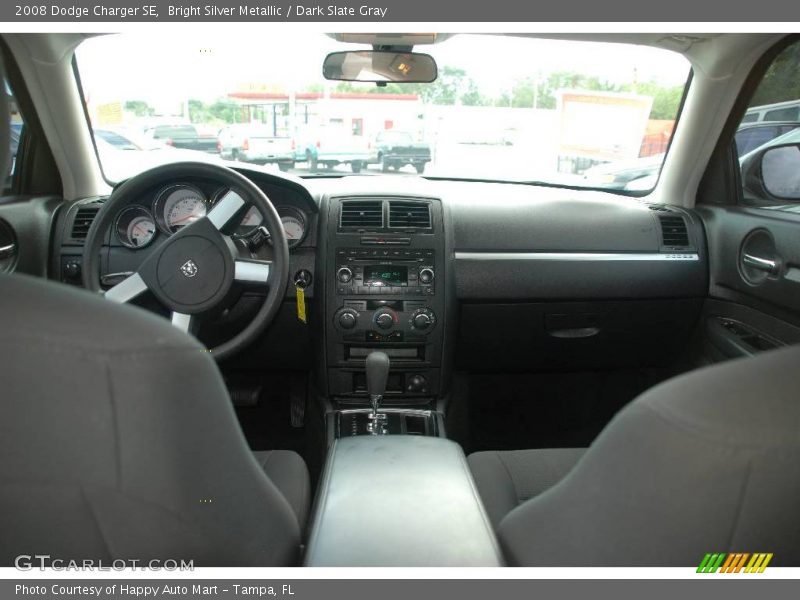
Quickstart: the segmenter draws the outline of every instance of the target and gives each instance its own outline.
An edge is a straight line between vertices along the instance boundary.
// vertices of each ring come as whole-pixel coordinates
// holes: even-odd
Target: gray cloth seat
[[[295,514],[302,531],[307,523],[311,500],[311,490],[309,473],[305,462],[300,455],[292,451],[282,450],[254,451],[254,456],[264,472],[288,502]]]
[[[559,448],[510,451],[489,451],[472,453],[468,458],[468,463],[487,513],[494,527],[498,526],[503,517],[520,504],[540,494],[560,481],[566,475],[585,452],[586,448]]]
[[[0,275],[0,532],[0,564],[10,566],[19,553],[35,553],[63,559],[141,559],[164,558],[192,560],[196,566],[292,566],[300,563],[301,532],[308,509],[308,474],[301,458],[294,453],[276,452],[254,455],[248,448],[217,365],[202,345],[163,319],[135,307],[117,305],[88,292],[61,284],[19,275]]]
[[[570,457],[534,451],[511,458],[473,455],[470,460],[475,480],[490,513],[496,515],[513,502],[508,480],[523,482],[523,492],[537,494],[502,516],[496,530],[507,562],[515,566],[696,566],[707,552],[768,552],[774,555],[771,566],[800,566],[800,426],[800,345],[697,370],[663,383],[646,392],[622,410],[561,479],[543,492],[533,473],[546,474],[538,480],[557,479]],[[511,463],[514,475],[499,472]],[[527,479],[519,473],[529,468]]]

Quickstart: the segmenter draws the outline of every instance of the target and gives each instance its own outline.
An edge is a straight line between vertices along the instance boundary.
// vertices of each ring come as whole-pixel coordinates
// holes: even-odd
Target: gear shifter
[[[390,366],[390,362],[389,358],[385,352],[375,351],[369,354],[366,359],[366,376],[367,388],[370,398],[372,411],[369,417],[370,421],[369,430],[374,435],[379,435],[385,433],[382,421],[386,415],[380,415],[378,412],[385,392]]]

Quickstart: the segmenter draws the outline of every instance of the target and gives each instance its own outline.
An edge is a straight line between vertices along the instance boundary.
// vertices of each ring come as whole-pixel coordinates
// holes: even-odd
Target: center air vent
[[[431,229],[431,221],[430,208],[428,203],[407,201],[389,201],[389,228],[404,228],[427,229]]]
[[[74,239],[85,239],[89,229],[100,208],[99,203],[94,202],[78,209],[74,217],[71,233],[71,237]]]
[[[345,201],[341,203],[340,221],[339,222],[341,228],[350,228],[367,229],[365,228],[379,229],[383,227],[383,201],[359,201]]]
[[[662,245],[666,247],[689,247],[689,240],[686,222],[682,216],[669,214],[659,214],[658,217],[661,227],[662,241]]]

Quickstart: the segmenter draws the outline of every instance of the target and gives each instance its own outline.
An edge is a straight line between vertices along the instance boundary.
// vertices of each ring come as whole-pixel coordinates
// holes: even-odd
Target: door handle
[[[0,246],[0,259],[4,259],[13,256],[16,252],[16,244],[12,243],[11,244]]]
[[[779,266],[776,260],[759,257],[745,252],[742,256],[742,261],[744,265],[774,275],[778,273]]]

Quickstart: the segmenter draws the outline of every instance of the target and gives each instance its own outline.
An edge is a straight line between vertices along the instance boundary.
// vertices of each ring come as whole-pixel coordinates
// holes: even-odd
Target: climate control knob
[[[427,333],[435,324],[435,314],[428,308],[420,308],[412,313],[410,320],[410,324],[413,329],[421,333]]]
[[[353,309],[346,308],[339,312],[336,317],[336,322],[341,329],[346,330],[350,330],[355,328],[357,324],[359,313]]]
[[[422,330],[427,329],[431,326],[431,320],[429,316],[425,313],[420,313],[414,317],[413,322],[413,328]]]
[[[353,277],[353,271],[348,267],[342,267],[337,270],[336,275],[337,280],[342,283],[349,283]]]
[[[374,322],[377,327],[384,330],[388,330],[392,328],[397,320],[397,316],[395,312],[387,307],[377,310],[374,316]]]
[[[424,268],[419,271],[418,279],[421,283],[426,285],[432,283],[434,279],[434,273],[433,269],[429,268]]]

